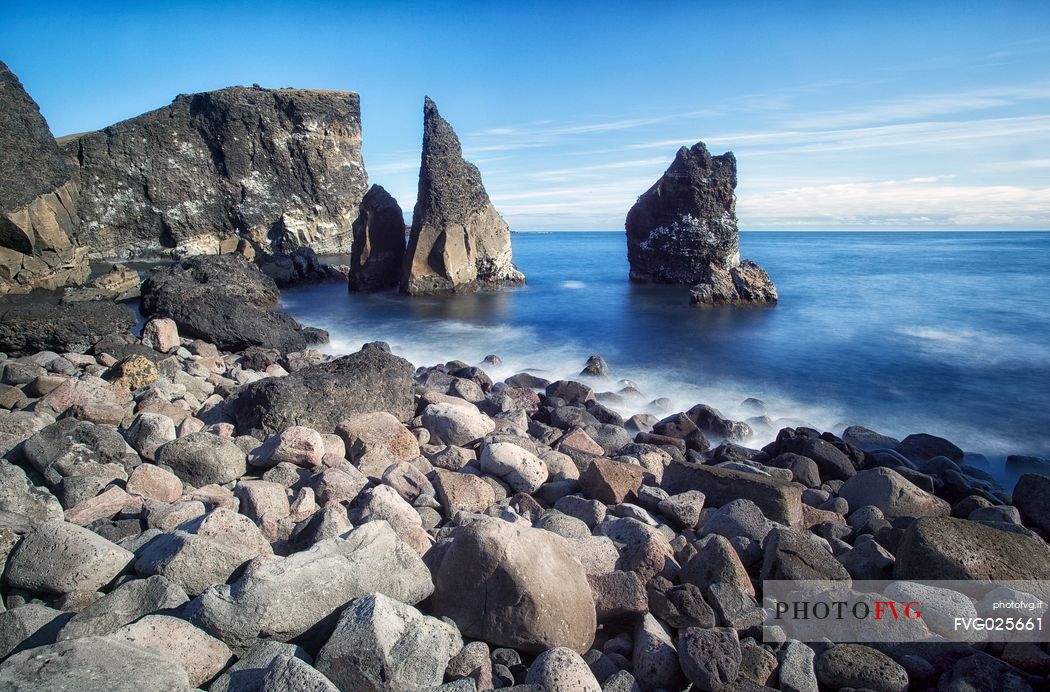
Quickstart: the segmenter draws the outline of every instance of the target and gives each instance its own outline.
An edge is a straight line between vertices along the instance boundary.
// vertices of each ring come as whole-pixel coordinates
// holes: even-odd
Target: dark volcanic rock
[[[434,102],[427,98],[424,107],[424,137],[417,198],[408,248],[401,276],[401,292],[411,294],[462,292],[524,283],[524,276],[512,265],[510,229],[493,206],[484,188],[478,168],[463,159],[459,140],[449,123],[441,117]]]
[[[4,172],[0,182],[0,293],[23,293],[36,288],[54,288],[86,280],[89,274],[85,251],[76,248],[73,241],[76,225],[77,186],[71,179],[71,172],[37,105],[26,92],[18,78],[0,61],[0,169]]]
[[[356,414],[386,411],[403,421],[414,415],[413,364],[368,344],[361,351],[332,361],[308,367],[284,377],[260,380],[245,387],[234,402],[234,411],[238,429],[244,432],[259,430],[269,435],[295,425],[309,426],[323,433],[332,433],[338,424]]]
[[[124,256],[171,249],[186,255],[234,250],[242,237],[260,247],[286,251],[305,244],[319,251],[346,251],[359,204],[368,186],[362,160],[359,96],[347,91],[230,87],[216,91],[178,96],[170,105],[62,143],[79,174],[82,189],[78,212],[82,223],[77,238],[97,257]]]
[[[1050,549],[1042,539],[996,529],[976,522],[961,519],[928,517],[916,520],[905,532],[895,553],[894,577],[898,579],[959,580],[979,579],[1000,580],[1050,580]]]
[[[353,226],[353,240],[348,288],[353,291],[371,291],[398,286],[406,245],[405,226],[402,210],[395,199],[381,186],[373,185],[363,199],[359,215]]]
[[[688,284],[699,282],[710,263],[727,271],[739,263],[738,229],[735,214],[736,160],[732,153],[712,157],[702,142],[690,148],[680,147],[673,163],[656,183],[642,195],[628,213],[626,222],[631,279],[636,281]]]
[[[269,311],[279,301],[279,292],[275,283],[240,254],[202,255],[189,258],[177,264],[153,270],[142,284],[142,313],[148,317],[170,318],[176,322],[181,335],[203,339],[225,350],[240,351],[253,346],[273,348],[286,352],[301,350],[309,344],[328,341],[328,334],[324,331],[303,326],[287,314]]]
[[[82,353],[88,350],[106,335],[127,333],[136,323],[135,313],[126,306],[107,301],[95,301],[67,304],[58,304],[48,301],[19,301],[0,302],[0,350],[13,355],[29,354],[45,350]]]
[[[778,296],[771,280],[763,269],[750,261],[740,262],[738,229],[735,213],[737,175],[736,160],[731,152],[713,157],[701,141],[689,148],[680,148],[672,164],[658,181],[638,199],[627,215],[626,224],[630,277],[633,281],[663,283],[694,284],[691,302],[697,305],[775,303]]]

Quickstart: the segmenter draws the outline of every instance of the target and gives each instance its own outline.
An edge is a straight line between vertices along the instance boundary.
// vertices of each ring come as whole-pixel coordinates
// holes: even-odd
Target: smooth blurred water
[[[743,232],[742,254],[759,262],[774,278],[782,299],[774,308],[691,309],[686,288],[629,284],[623,233],[587,233],[518,233],[513,236],[515,262],[528,278],[527,287],[507,292],[440,298],[408,298],[394,294],[348,295],[342,282],[284,291],[284,307],[303,322],[332,332],[331,352],[350,352],[369,340],[385,340],[417,366],[459,359],[477,364],[489,352],[502,356],[505,365],[486,369],[499,378],[529,367],[544,371],[549,378],[576,375],[593,352],[605,356],[616,376],[603,387],[615,391],[615,378],[634,379],[649,397],[670,396],[677,411],[702,401],[742,418],[739,403],[750,395],[768,402],[771,416],[838,432],[847,424],[862,424],[894,437],[920,431],[945,436],[969,451],[1000,457],[1010,454],[1050,454],[1050,233],[823,233]]]

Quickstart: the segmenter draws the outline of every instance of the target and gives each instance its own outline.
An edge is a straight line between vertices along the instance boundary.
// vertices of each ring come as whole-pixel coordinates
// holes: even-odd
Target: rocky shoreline
[[[284,334],[275,325],[276,283],[236,254],[156,268],[141,288],[149,321],[137,337],[126,314],[90,321],[83,316],[122,307],[102,300],[61,304],[60,329],[5,316],[0,361],[0,554],[4,561],[0,625],[0,686],[5,689],[266,690],[651,690],[1044,689],[1050,680],[1050,654],[1038,644],[838,644],[779,639],[762,630],[764,579],[1050,579],[1050,478],[1030,473],[1007,493],[948,441],[920,433],[897,441],[861,427],[835,433],[786,427],[763,449],[751,448],[752,428],[703,404],[656,418],[648,394],[615,379],[603,359],[594,356],[576,379],[551,382],[525,371],[495,383],[484,370],[499,358],[416,367],[379,342],[337,359],[308,347],[309,327],[290,327],[304,341],[249,343],[251,335]],[[208,320],[155,306],[202,301],[201,285],[229,299],[209,306]],[[610,406],[638,411],[626,418]]]

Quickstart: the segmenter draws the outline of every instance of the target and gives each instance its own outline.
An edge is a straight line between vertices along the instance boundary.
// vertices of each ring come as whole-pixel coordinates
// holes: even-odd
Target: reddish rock
[[[249,462],[254,466],[268,468],[284,462],[307,468],[319,467],[326,452],[325,440],[317,430],[302,426],[293,426],[269,438],[249,456]]]
[[[99,519],[105,519],[113,517],[127,506],[131,499],[127,492],[116,486],[112,486],[102,493],[78,504],[64,513],[64,517],[67,522],[83,526]]]
[[[180,339],[176,323],[172,319],[158,318],[149,320],[144,327],[142,337],[143,344],[162,353],[169,353],[177,349],[180,345]]]
[[[135,468],[132,472],[126,484],[128,493],[161,502],[169,503],[177,501],[181,497],[183,490],[182,481],[172,473],[156,465],[144,463]]]
[[[604,449],[596,442],[582,429],[576,429],[563,436],[557,443],[557,449],[564,452],[568,453],[572,451],[594,456],[604,456]]]
[[[435,469],[433,482],[436,492],[436,497],[443,507],[446,517],[451,517],[456,511],[481,512],[496,502],[495,495],[491,486],[480,478],[471,474]]]
[[[598,500],[608,505],[619,504],[632,499],[637,499],[637,494],[642,484],[645,470],[641,466],[599,458],[593,461],[580,477],[580,485],[587,497]]]

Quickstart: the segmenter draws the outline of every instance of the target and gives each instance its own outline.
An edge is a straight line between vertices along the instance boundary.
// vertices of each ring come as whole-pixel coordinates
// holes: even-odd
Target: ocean
[[[607,359],[613,375],[595,388],[616,392],[624,378],[635,383],[650,400],[666,396],[672,413],[702,402],[714,406],[731,418],[748,418],[740,403],[750,396],[764,401],[775,428],[751,441],[759,447],[785,425],[807,425],[840,434],[846,425],[859,424],[898,438],[920,431],[946,437],[967,451],[989,457],[989,469],[1009,483],[1001,464],[1007,454],[1050,456],[1050,232],[742,232],[741,253],[765,267],[777,284],[781,301],[772,308],[691,309],[688,288],[630,284],[623,232],[541,232],[513,234],[514,260],[527,277],[526,287],[502,292],[438,298],[397,296],[396,292],[350,295],[342,281],[284,290],[282,307],[306,324],[327,329],[333,338],[326,351],[347,354],[369,341],[382,340],[418,367],[459,359],[476,365],[488,354],[499,355],[503,365],[483,367],[496,380],[528,368],[550,379],[576,376],[592,353]],[[644,406],[620,411],[626,414],[665,411]]]

